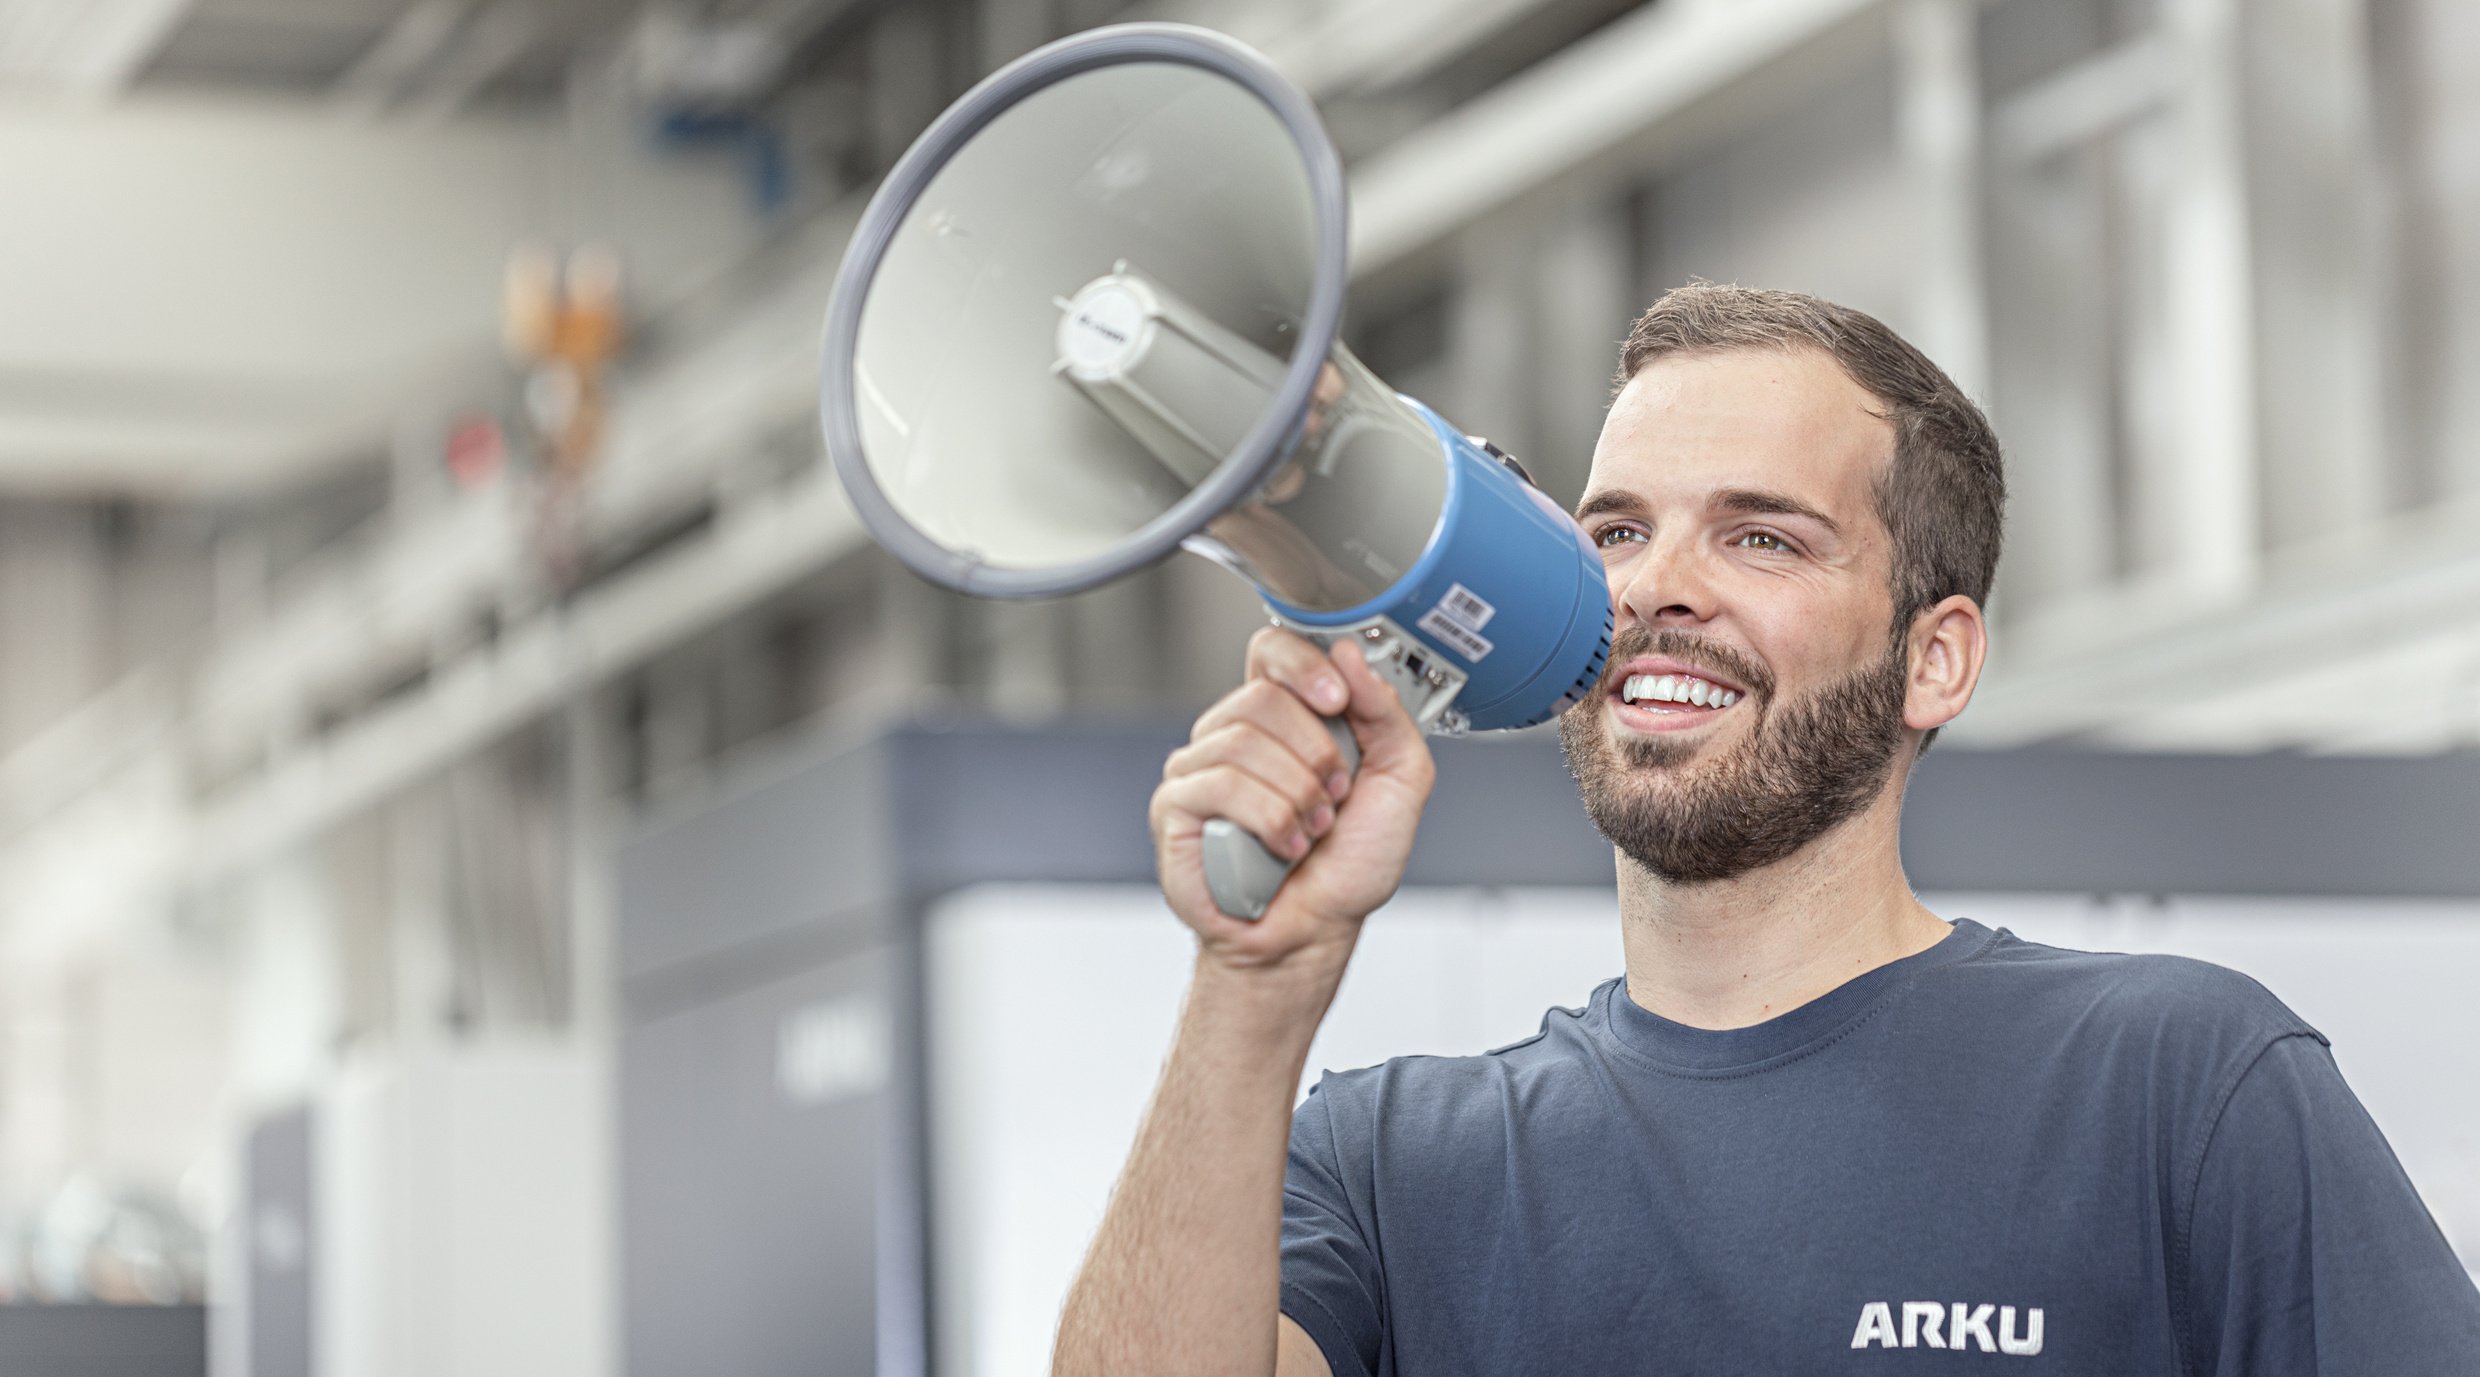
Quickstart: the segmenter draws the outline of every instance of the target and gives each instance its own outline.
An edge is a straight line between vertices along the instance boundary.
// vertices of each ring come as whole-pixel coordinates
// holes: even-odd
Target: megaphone
[[[1425,729],[1447,733],[1536,725],[1594,690],[1607,657],[1612,617],[1601,560],[1574,522],[1505,456],[1384,385],[1337,340],[1347,283],[1346,199],[1340,161],[1307,99],[1254,52],[1210,30],[1134,23],[1095,30],[1036,50],[983,80],[940,117],[892,168],[859,222],[834,284],[825,333],[821,410],[828,452],[857,512],[878,541],[924,579],[976,596],[1031,599],[1085,590],[1187,548],[1247,578],[1277,622],[1323,642],[1352,639]],[[1291,868],[1227,818],[1206,825],[1205,873],[1216,904],[1233,917],[1258,918]],[[1353,734],[1338,718],[1328,726],[1356,766]]]

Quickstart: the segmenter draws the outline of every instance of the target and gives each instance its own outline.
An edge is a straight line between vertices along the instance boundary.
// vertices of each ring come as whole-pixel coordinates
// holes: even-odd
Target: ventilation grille
[[[1612,613],[1606,608],[1596,649],[1570,688],[1561,699],[1527,726],[1555,717],[1591,695],[1597,686],[1605,668],[1611,643]]]
[[[1590,695],[1598,684],[1606,665],[1611,643],[1613,616],[1606,608],[1596,650],[1561,704],[1560,711]]]

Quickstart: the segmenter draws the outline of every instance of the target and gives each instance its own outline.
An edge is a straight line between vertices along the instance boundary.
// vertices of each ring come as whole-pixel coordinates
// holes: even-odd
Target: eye
[[[1771,553],[1792,553],[1796,550],[1787,539],[1774,532],[1763,530],[1750,530],[1735,538],[1734,544]]]
[[[1641,530],[1623,523],[1612,523],[1593,532],[1593,542],[1597,547],[1607,549],[1624,540],[1641,541],[1645,536]]]

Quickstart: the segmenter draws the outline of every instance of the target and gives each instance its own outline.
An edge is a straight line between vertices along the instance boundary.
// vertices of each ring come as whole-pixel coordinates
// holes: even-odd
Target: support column
[[[568,1037],[580,1054],[587,1123],[600,1126],[619,1123],[616,1076],[619,1029],[615,908],[611,871],[619,772],[608,706],[589,687],[574,682],[560,716],[569,962]],[[577,1256],[584,1261],[582,1328],[589,1351],[578,1359],[577,1371],[600,1374],[618,1371],[619,1330],[616,1227],[610,1207],[585,1211]],[[603,1203],[617,1199],[616,1143],[611,1132],[591,1131],[580,1136],[585,1150],[573,1166],[591,1200]]]
[[[1069,677],[1067,654],[1069,627],[1064,605],[1055,601],[1027,602],[984,601],[973,604],[974,635],[963,648],[966,661],[979,669],[975,675],[986,709],[1007,721],[1036,722],[1054,719],[1066,709]]]
[[[2187,594],[2216,599],[2244,595],[2258,573],[2263,525],[2258,465],[2257,384],[2253,254],[2250,238],[2242,102],[2239,0],[2164,0],[2161,22],[2189,72],[2189,84],[2174,108],[2175,146],[2171,173],[2163,189],[2162,327],[2165,362],[2178,393],[2171,445],[2146,459],[2169,467],[2134,521],[2130,535]]]
[[[1447,370],[1452,382],[1448,396],[1428,399],[1451,423],[1492,440],[1511,453],[1524,457],[1536,451],[1540,437],[1534,422],[1532,390],[1535,357],[1533,327],[1534,256],[1540,251],[1536,236],[1509,220],[1485,221],[1466,232],[1458,248],[1455,288],[1449,313]]]
[[[2388,492],[2380,362],[2387,350],[2381,319],[2391,267],[2376,146],[2366,0],[2250,0],[2245,38],[2247,124],[2258,173],[2250,180],[2262,378],[2259,413],[2267,545],[2277,546],[2366,525],[2386,514]]]
[[[1053,38],[1057,21],[1054,0],[984,0],[976,7],[978,75],[994,70]]]
[[[1518,455],[1561,507],[1572,507],[1582,494],[1592,455],[1610,401],[1622,344],[1632,321],[1651,302],[1637,299],[1631,226],[1624,203],[1605,197],[1578,202],[1546,229],[1537,255],[1535,309],[1538,346],[1532,375],[1535,391],[1533,447]]]
[[[1898,150],[1918,217],[1913,243],[1910,337],[1973,398],[1986,400],[1990,386],[1988,309],[1983,250],[1982,121],[1976,41],[1977,0],[1902,0],[1894,16]]]

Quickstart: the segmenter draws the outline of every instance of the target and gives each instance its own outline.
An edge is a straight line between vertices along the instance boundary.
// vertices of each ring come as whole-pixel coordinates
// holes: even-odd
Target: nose
[[[1714,585],[1702,559],[1687,536],[1655,533],[1633,558],[1616,563],[1610,568],[1612,600],[1622,622],[1632,619],[1649,627],[1698,623],[1711,619],[1717,608]]]

